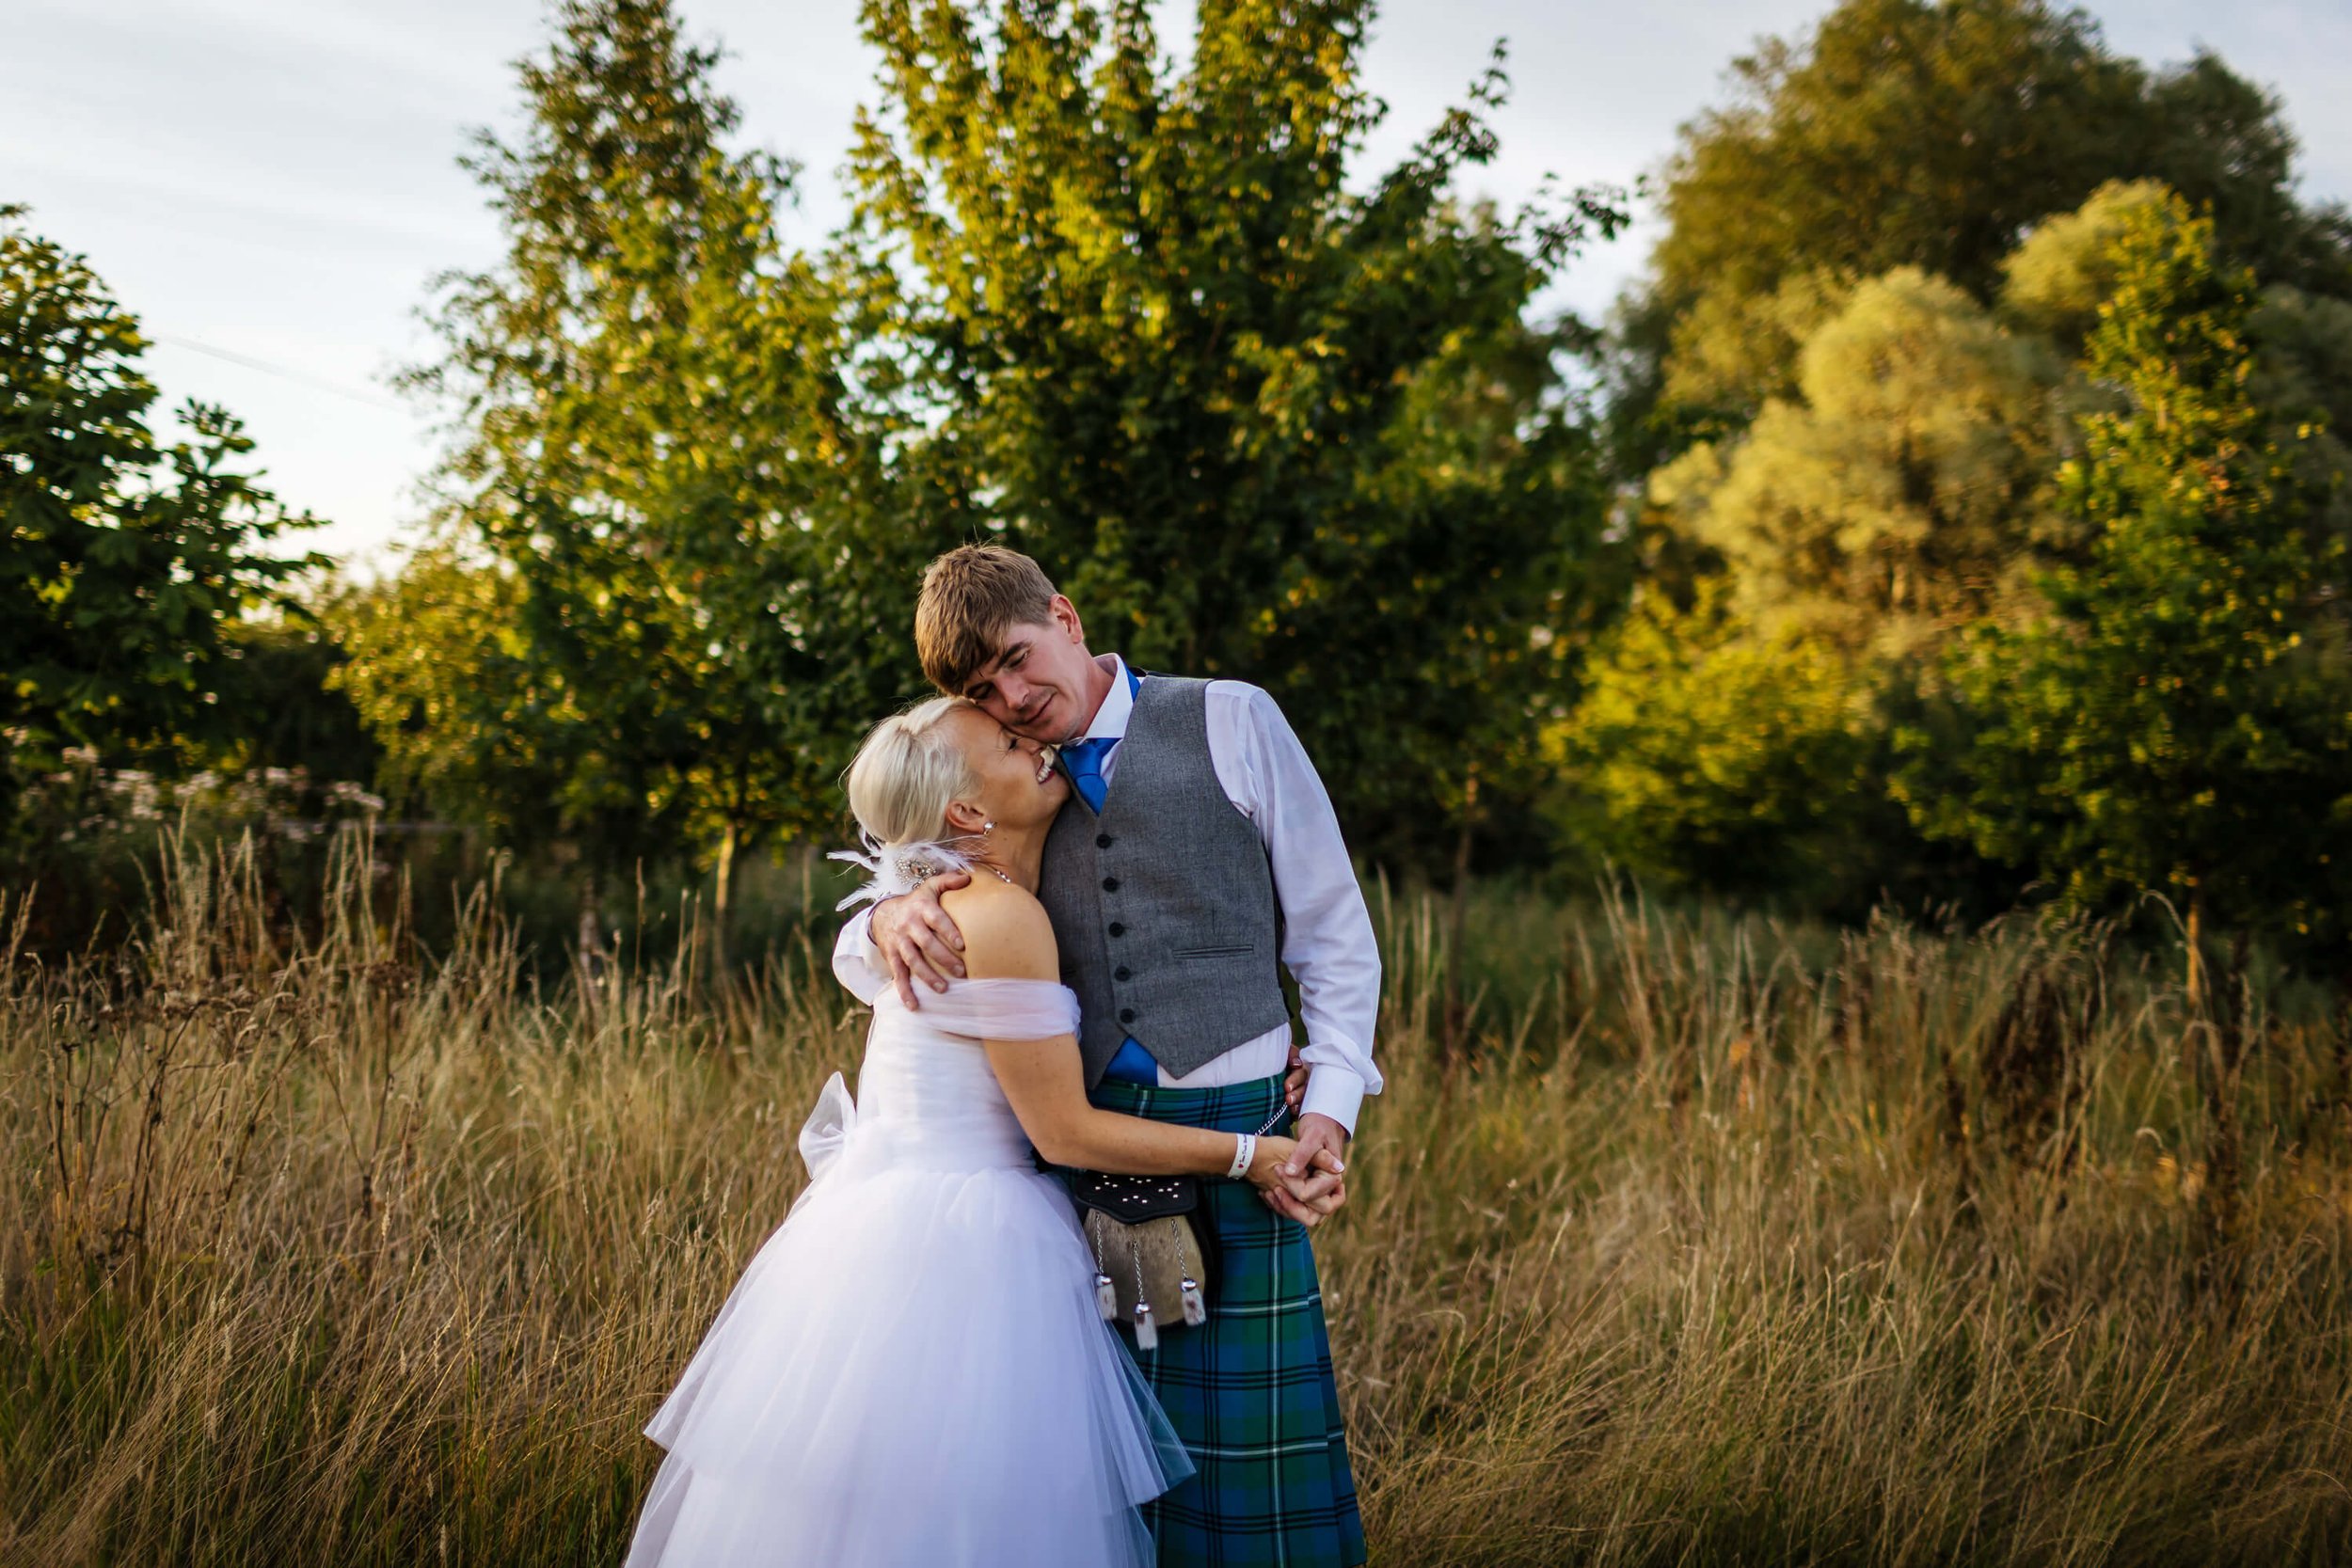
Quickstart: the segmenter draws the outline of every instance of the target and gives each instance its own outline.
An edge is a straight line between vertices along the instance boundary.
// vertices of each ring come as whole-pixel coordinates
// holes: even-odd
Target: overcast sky
[[[371,558],[420,512],[413,485],[434,452],[423,420],[383,385],[387,371],[428,352],[412,314],[437,269],[485,265],[498,254],[497,230],[455,160],[467,127],[514,123],[512,61],[544,36],[539,0],[0,0],[0,200],[30,203],[36,230],[84,253],[156,341],[148,365],[169,404],[191,396],[222,403],[246,420],[272,483],[287,501],[332,520],[318,547]],[[1368,84],[1392,109],[1363,166],[1384,168],[1463,93],[1498,36],[1510,40],[1514,98],[1498,119],[1502,152],[1479,177],[1479,189],[1511,202],[1553,171],[1565,182],[1629,182],[1668,152],[1677,125],[1721,94],[1724,66],[1761,35],[1797,30],[1827,8],[1817,0],[1390,0],[1365,56]],[[837,177],[854,103],[871,98],[872,64],[856,33],[856,0],[680,0],[691,29],[729,48],[719,81],[742,105],[747,138],[804,163],[804,204],[787,237],[813,244],[844,214]],[[2280,95],[2305,150],[2301,188],[2309,199],[2352,197],[2352,7],[2340,0],[2116,0],[2095,7],[2112,47],[2152,61],[2179,61],[2202,43]],[[1579,262],[1555,293],[1559,303],[1597,311],[1639,267],[1656,233],[1648,225]]]

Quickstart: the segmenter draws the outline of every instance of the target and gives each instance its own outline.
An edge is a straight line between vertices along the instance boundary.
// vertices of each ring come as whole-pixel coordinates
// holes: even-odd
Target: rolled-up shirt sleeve
[[[862,910],[845,925],[837,940],[832,964],[835,977],[863,1004],[871,1006],[890,983],[882,957],[870,939],[871,906]]]
[[[1363,1096],[1380,1092],[1384,1084],[1372,1057],[1381,983],[1381,965],[1373,926],[1328,795],[1302,745],[1271,696],[1255,687],[1231,683],[1243,704],[1236,725],[1242,789],[1232,793],[1251,816],[1266,849],[1284,924],[1280,959],[1297,983],[1306,1035],[1300,1057],[1311,1069],[1302,1111],[1330,1116],[1353,1133]]]

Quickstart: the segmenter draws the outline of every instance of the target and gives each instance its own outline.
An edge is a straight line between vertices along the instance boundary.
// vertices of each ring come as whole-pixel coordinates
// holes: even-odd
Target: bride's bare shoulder
[[[1057,953],[1050,922],[1039,899],[1025,891],[1000,881],[976,882],[943,895],[942,908],[954,919],[963,939],[966,974],[973,978],[1059,979]]]

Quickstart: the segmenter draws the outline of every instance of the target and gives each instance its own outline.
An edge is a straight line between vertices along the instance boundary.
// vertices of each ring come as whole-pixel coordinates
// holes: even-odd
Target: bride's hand
[[[1257,1137],[1256,1148],[1245,1179],[1263,1191],[1284,1187],[1289,1180],[1282,1176],[1279,1167],[1287,1162],[1296,1146],[1294,1139],[1273,1134],[1263,1134]]]

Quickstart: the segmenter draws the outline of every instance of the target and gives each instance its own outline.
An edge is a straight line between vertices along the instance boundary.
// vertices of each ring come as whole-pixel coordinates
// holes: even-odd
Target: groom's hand
[[[1345,1155],[1351,1136],[1345,1128],[1334,1118],[1317,1112],[1297,1116],[1292,1133],[1296,1146],[1288,1164],[1279,1169],[1302,1201],[1312,1203],[1327,1196],[1335,1195],[1344,1203],[1343,1177]],[[1337,1211],[1338,1203],[1321,1211],[1325,1215]]]
[[[1346,1198],[1340,1161],[1326,1148],[1302,1164],[1302,1175],[1284,1175],[1280,1186],[1261,1190],[1260,1196],[1271,1209],[1311,1228],[1343,1206]],[[1288,1171],[1287,1165],[1277,1170]]]
[[[960,956],[964,944],[956,923],[940,906],[942,894],[969,884],[968,874],[945,870],[927,878],[909,893],[886,899],[877,906],[869,921],[868,935],[889,968],[891,977],[904,1006],[912,1011],[918,1007],[914,983],[918,978],[936,991],[945,992],[951,977],[960,979],[966,973]]]

